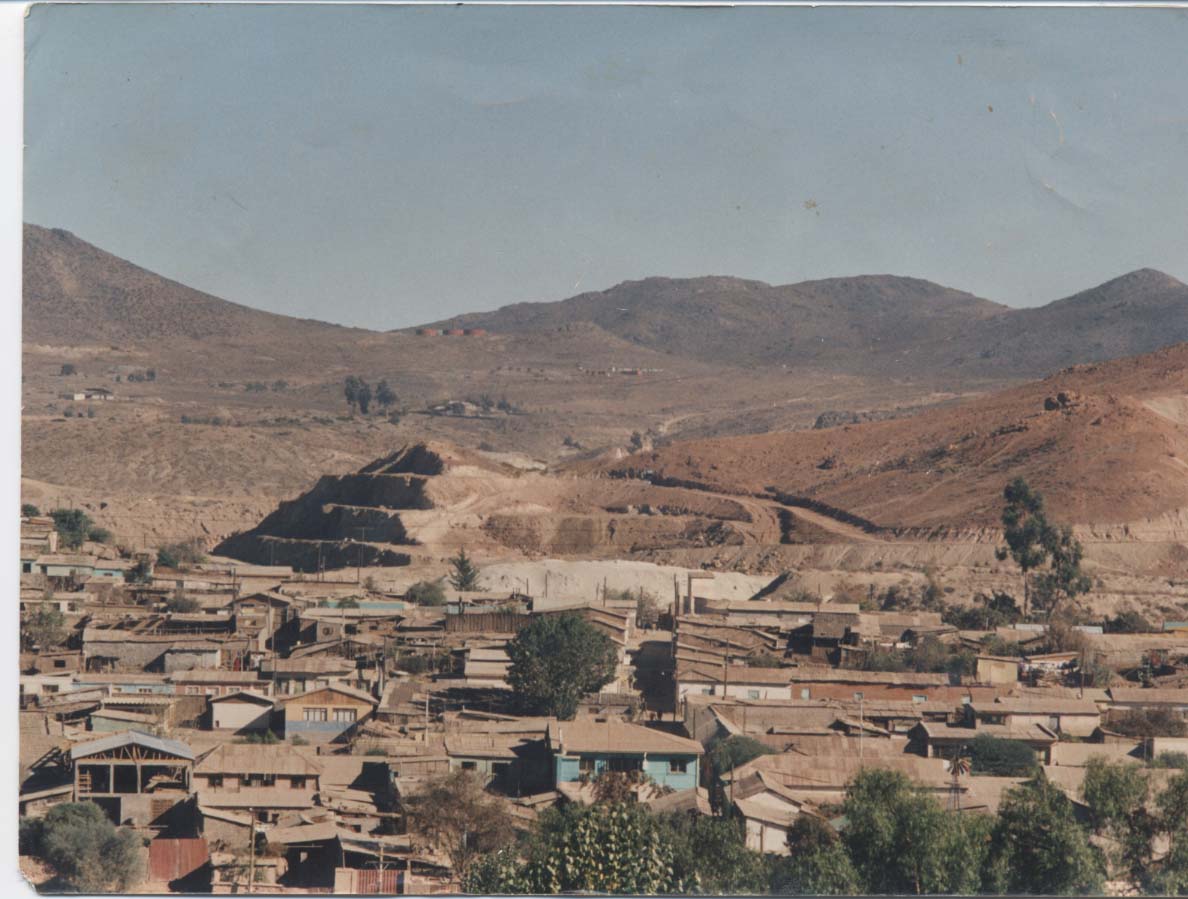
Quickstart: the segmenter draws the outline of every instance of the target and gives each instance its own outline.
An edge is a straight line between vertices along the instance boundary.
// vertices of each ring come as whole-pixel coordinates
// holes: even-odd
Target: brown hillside
[[[817,430],[677,443],[609,465],[611,472],[634,475],[651,469],[656,477],[700,483],[714,490],[759,493],[774,490],[815,500],[887,527],[975,527],[995,524],[1001,509],[1001,489],[1010,478],[1022,475],[1044,493],[1056,518],[1078,524],[1136,522],[1174,513],[1188,506],[1188,345],[1182,344],[1146,356],[1066,370],[1050,378],[953,406],[929,409],[907,418]]]

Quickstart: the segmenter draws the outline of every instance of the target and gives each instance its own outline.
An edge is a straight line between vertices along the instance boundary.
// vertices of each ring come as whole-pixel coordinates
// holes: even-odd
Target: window
[[[686,759],[681,759],[673,758],[669,760],[669,773],[687,773],[688,767],[688,763]]]
[[[624,758],[620,757],[611,759],[608,766],[611,771],[622,772],[626,772],[642,770],[642,760],[638,758]]]
[[[925,695],[916,694],[912,696],[912,703],[922,703],[926,702],[927,698]]]
[[[357,714],[355,709],[343,708],[335,708],[333,711],[333,721],[340,723],[352,723],[356,721]]]
[[[747,699],[760,699],[760,690],[756,689],[748,689],[747,694]]]
[[[306,707],[304,710],[304,720],[308,722],[324,722],[328,720],[328,716],[327,709],[323,707]]]
[[[709,687],[704,687],[701,691],[703,695],[713,695],[715,689],[711,686]]]
[[[583,772],[594,772],[596,768],[596,763],[594,758],[590,756],[584,756],[580,758],[579,766],[579,770]]]
[[[802,687],[800,690],[800,698],[803,700],[810,700],[810,688],[806,687]]]
[[[67,662],[63,659],[53,659],[53,668],[65,668]]]
[[[474,761],[461,761],[461,769],[467,771],[475,771],[477,768],[477,763]]]
[[[248,787],[258,787],[263,786],[270,787],[275,785],[275,774],[270,774],[253,773],[241,775],[241,785]]]
[[[223,775],[209,775],[207,778],[207,786],[210,788],[219,788],[223,787]]]
[[[302,776],[294,776],[290,778],[290,787],[293,789],[305,789],[306,785],[306,777]]]

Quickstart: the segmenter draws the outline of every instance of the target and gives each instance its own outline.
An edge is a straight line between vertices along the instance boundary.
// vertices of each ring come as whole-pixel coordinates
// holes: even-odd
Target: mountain
[[[638,345],[724,364],[807,366],[851,374],[915,378],[958,377],[1000,379],[1041,376],[1071,365],[1149,352],[1188,339],[1188,286],[1162,273],[1145,268],[1040,308],[1014,309],[923,280],[886,275],[839,278],[781,286],[725,277],[682,279],[650,278],[552,303],[518,304],[491,312],[460,316],[438,324],[444,327],[481,327],[497,333],[542,332],[589,322]]]
[[[640,476],[727,493],[789,495],[845,520],[852,516],[883,529],[987,527],[997,524],[1003,486],[1018,475],[1043,492],[1058,521],[1083,525],[1128,524],[1128,534],[1178,532],[1180,540],[1188,524],[1188,344],[1181,344],[1142,356],[1067,369],[1048,378],[953,405],[931,407],[907,418],[814,430],[679,442],[604,465],[611,476]]]
[[[57,344],[88,343],[124,343],[181,339],[197,341],[235,338],[238,342],[348,332],[352,329],[260,311],[206,294],[156,274],[89,244],[67,231],[25,224],[23,268],[23,334],[25,342]]]
[[[926,280],[880,275],[832,279],[780,286],[728,277],[707,277],[688,279],[651,278],[625,282],[605,291],[588,293],[554,303],[518,304],[487,313],[470,314],[439,323],[440,327],[479,327],[501,333],[554,330],[589,321],[633,343],[671,354],[688,354],[707,361],[735,365],[783,364],[850,371],[869,370],[871,364],[908,353],[923,343],[952,341],[975,324],[1007,314],[1008,308]]]

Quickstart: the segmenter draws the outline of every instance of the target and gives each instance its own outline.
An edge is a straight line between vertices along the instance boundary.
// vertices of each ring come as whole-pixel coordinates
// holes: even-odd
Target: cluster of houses
[[[931,612],[869,613],[844,603],[726,602],[677,597],[657,626],[641,626],[635,600],[454,595],[445,606],[428,607],[348,581],[304,580],[282,567],[208,564],[188,573],[157,572],[146,584],[127,584],[101,567],[61,569],[22,559],[21,609],[26,616],[48,602],[65,618],[64,635],[52,645],[31,646],[21,657],[21,815],[41,815],[59,801],[91,801],[149,838],[149,885],[159,890],[236,892],[252,881],[291,891],[436,893],[459,889],[448,853],[407,828],[403,802],[443,775],[464,770],[507,799],[511,827],[526,828],[549,806],[596,801],[598,783],[608,772],[626,775],[635,799],[658,812],[709,816],[728,802],[746,821],[747,843],[759,852],[785,853],[787,830],[801,813],[830,818],[850,779],[866,766],[892,767],[962,809],[993,811],[1015,778],[959,774],[952,761],[980,734],[1026,743],[1055,781],[1076,799],[1088,760],[1098,754],[1141,763],[1166,752],[1188,752],[1188,738],[1125,736],[1110,729],[1115,716],[1134,709],[1188,716],[1188,629],[1135,635],[1086,634],[1095,659],[1120,672],[1109,687],[1086,687],[1078,680],[1085,653],[998,656],[979,651],[992,634],[956,630]],[[618,647],[618,668],[600,692],[583,698],[574,720],[514,715],[506,644],[535,616],[580,615]],[[975,674],[866,670],[862,660],[872,651],[909,647],[927,638],[977,651]],[[722,739],[749,737],[768,751],[716,779],[704,758]],[[1124,674],[1143,664],[1155,673],[1141,684]],[[1039,646],[1034,633],[1020,629],[1010,643]],[[55,547],[36,545],[37,559],[53,556]]]

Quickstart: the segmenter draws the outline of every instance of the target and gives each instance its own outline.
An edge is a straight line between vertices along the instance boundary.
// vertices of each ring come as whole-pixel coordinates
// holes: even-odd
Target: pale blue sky
[[[781,283],[828,276],[886,272],[927,278],[1014,305],[1040,304],[1145,265],[1188,279],[1188,14],[1168,9],[733,9],[63,5],[34,7],[27,20],[25,220],[70,230],[105,249],[200,289],[263,309],[377,328],[397,327],[518,301],[555,299],[649,275],[729,274]]]

